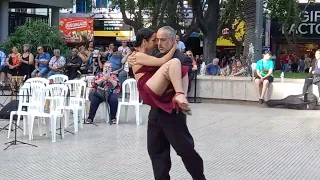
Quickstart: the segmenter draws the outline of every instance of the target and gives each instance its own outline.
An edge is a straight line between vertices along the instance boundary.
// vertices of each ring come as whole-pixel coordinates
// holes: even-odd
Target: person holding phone
[[[105,102],[109,103],[110,111],[110,124],[112,124],[116,123],[116,116],[118,105],[118,95],[120,91],[121,86],[119,80],[116,76],[116,75],[112,73],[111,63],[109,62],[105,62],[103,66],[103,71],[99,74],[95,76],[91,83],[92,87],[89,93],[90,107],[88,119],[85,122],[89,124],[94,122],[93,121],[100,103]]]
[[[35,70],[32,72],[31,77],[46,77],[49,72],[49,64],[48,66],[50,59],[51,59],[49,54],[45,52],[43,47],[39,46],[37,49],[38,54],[35,59]]]

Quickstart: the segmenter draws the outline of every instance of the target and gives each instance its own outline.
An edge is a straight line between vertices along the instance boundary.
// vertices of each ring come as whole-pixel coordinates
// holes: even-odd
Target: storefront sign
[[[93,28],[92,23],[93,19],[91,18],[60,18],[59,27],[61,32],[63,33],[65,41],[68,43],[79,43],[89,41],[93,41]]]
[[[94,31],[130,31],[130,26],[125,24],[122,19],[95,19],[94,22]]]
[[[300,34],[304,35],[307,34],[314,35],[312,34],[320,35],[320,21],[319,23],[320,17],[320,11],[305,11],[305,12],[302,18],[301,22],[297,27],[297,28],[296,34]],[[294,29],[295,31],[295,26],[294,24],[290,27],[289,32],[289,34],[293,34]]]

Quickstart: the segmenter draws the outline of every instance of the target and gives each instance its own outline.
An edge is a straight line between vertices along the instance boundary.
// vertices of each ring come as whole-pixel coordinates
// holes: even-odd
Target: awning
[[[94,31],[94,36],[107,37],[131,37],[133,33],[130,31]]]

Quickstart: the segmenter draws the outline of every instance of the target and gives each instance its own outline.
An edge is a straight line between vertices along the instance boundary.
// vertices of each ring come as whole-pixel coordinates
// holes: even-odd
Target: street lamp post
[[[262,54],[262,46],[263,28],[263,15],[264,9],[263,4],[263,0],[256,0],[256,18],[255,29],[255,33],[254,50],[255,48],[254,55],[254,63],[256,63],[260,58],[261,60]]]

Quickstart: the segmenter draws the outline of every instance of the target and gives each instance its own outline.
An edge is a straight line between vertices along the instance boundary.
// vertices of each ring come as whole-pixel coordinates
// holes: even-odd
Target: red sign
[[[93,41],[93,19],[91,18],[60,18],[59,27],[61,32],[63,33],[65,41],[68,43],[79,43],[87,41]]]

